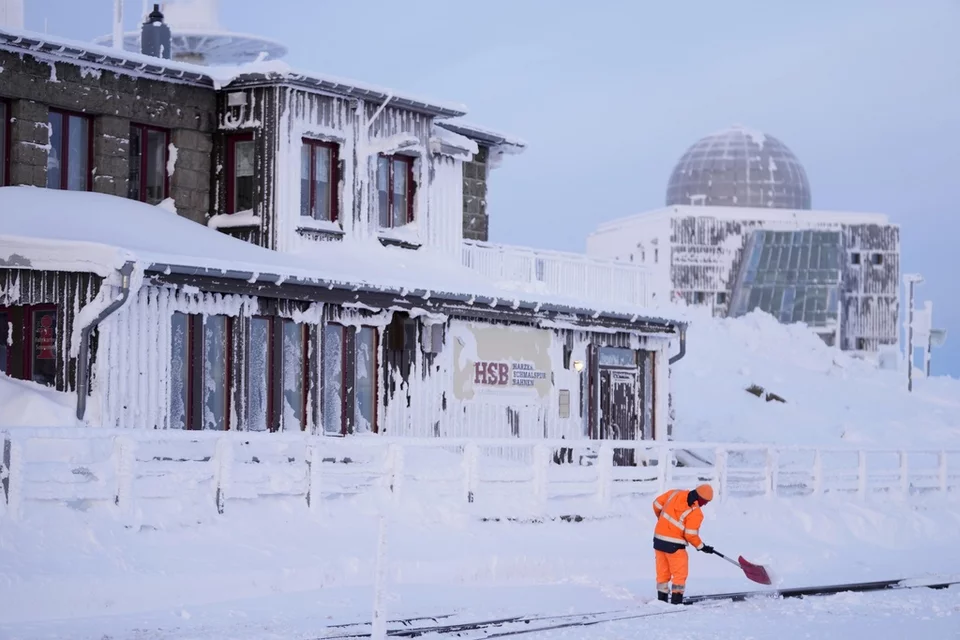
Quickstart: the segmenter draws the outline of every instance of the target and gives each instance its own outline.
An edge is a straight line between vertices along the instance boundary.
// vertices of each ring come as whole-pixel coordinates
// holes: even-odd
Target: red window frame
[[[400,155],[385,155],[381,154],[379,157],[389,160],[389,169],[387,185],[387,189],[388,199],[387,203],[388,213],[391,212],[394,202],[394,162],[397,161],[403,162],[406,166],[407,180],[407,209],[406,224],[414,222],[414,195],[416,190],[416,186],[414,180],[414,158],[410,156]],[[389,225],[385,228],[395,228],[392,215],[388,215]],[[378,198],[378,208],[377,215],[380,226],[384,228],[380,219],[379,202]],[[377,176],[377,183],[379,186],[379,176]]]
[[[253,132],[249,133],[243,133],[228,135],[226,142],[226,162],[227,166],[226,177],[226,187],[225,191],[226,207],[225,213],[232,214],[237,212],[235,199],[236,199],[235,189],[236,173],[236,144],[243,142],[252,142],[254,138]]]
[[[331,187],[330,200],[330,222],[336,222],[339,218],[339,200],[338,196],[339,172],[339,145],[331,142],[307,138],[302,138],[302,144],[308,146],[310,150],[310,159],[309,198],[310,208],[309,217],[319,220],[323,218],[317,218],[314,210],[317,180],[316,179],[316,148],[326,148],[331,150],[329,183]]]
[[[161,200],[169,197],[169,175],[166,169],[166,165],[169,161],[170,132],[168,129],[136,123],[131,123],[131,130],[138,129],[141,131],[140,166],[140,183],[138,197],[139,202],[146,202],[146,195],[147,187],[146,178],[148,162],[148,132],[155,132],[164,134],[164,152],[163,156],[164,168],[164,196]]]
[[[0,344],[8,350],[8,359],[5,369],[0,369],[0,373],[13,377],[11,374],[12,360],[11,354],[13,350],[13,345],[6,344],[9,327],[8,328],[7,322],[12,322],[12,308],[0,305],[0,317],[7,315],[6,322],[0,322]],[[22,335],[22,326],[21,333]]]
[[[205,355],[204,316],[200,314],[185,314],[187,319],[187,329],[185,338],[187,342],[187,374],[185,382],[186,388],[186,403],[184,419],[184,431],[203,430],[203,419],[198,425],[195,419],[195,412],[199,407],[199,414],[203,414],[204,393],[201,393],[199,399],[194,391],[198,376],[200,376],[199,385],[202,390],[205,384]],[[234,381],[233,366],[235,356],[233,335],[234,317],[224,315],[225,349],[225,384],[224,431],[231,431],[231,406],[233,402],[233,385]]]
[[[94,163],[93,143],[94,135],[92,118],[84,113],[52,108],[48,112],[59,114],[63,120],[63,126],[61,138],[64,147],[61,151],[60,185],[57,189],[67,190],[69,183],[69,151],[67,147],[69,139],[70,116],[81,118],[87,122],[87,154],[88,170],[86,178],[86,191],[93,191]],[[50,154],[53,151],[51,147]]]
[[[3,139],[0,143],[0,187],[10,185],[10,168],[11,162],[10,158],[12,145],[11,141],[12,129],[11,102],[0,98],[0,112],[2,112],[2,122],[0,122],[0,128],[3,134]]]
[[[301,338],[301,373],[300,371],[302,389],[301,400],[301,414],[300,427],[301,431],[305,431],[308,423],[308,415],[307,410],[308,406],[310,375],[309,347],[310,329],[309,325],[302,323],[294,323],[300,326]],[[282,324],[286,322],[294,322],[291,319],[279,318],[277,320],[281,325],[281,338],[280,347],[282,356]],[[281,379],[280,388],[280,392],[283,393],[283,385]]]

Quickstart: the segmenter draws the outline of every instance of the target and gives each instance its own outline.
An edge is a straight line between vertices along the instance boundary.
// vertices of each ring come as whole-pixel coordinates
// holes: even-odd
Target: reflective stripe
[[[654,501],[654,507],[661,510],[663,509],[663,505],[657,501]]]
[[[682,530],[684,528],[682,522],[675,519],[667,513],[662,513],[660,516],[669,522],[673,525]]]
[[[658,591],[663,593],[667,593],[669,588],[669,582],[665,582],[661,583],[657,583],[656,587]]]
[[[699,531],[698,529],[684,529],[684,533],[686,534],[693,535],[698,535]]]
[[[688,544],[686,540],[670,537],[658,534],[654,534],[654,538],[664,541],[677,544],[684,546]]]
[[[689,508],[681,514],[679,519],[682,523],[687,518],[692,511],[693,511],[694,507],[690,507],[692,508]]]
[[[679,584],[673,584],[673,589],[671,590],[675,593],[683,593],[685,589],[685,584],[677,585]]]
[[[701,543],[700,545],[695,547],[698,550],[702,550],[702,549],[705,545]]]

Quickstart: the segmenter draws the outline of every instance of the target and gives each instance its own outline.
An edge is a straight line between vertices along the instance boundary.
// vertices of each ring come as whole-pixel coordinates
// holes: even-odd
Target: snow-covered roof
[[[608,221],[600,224],[594,233],[608,233],[634,224],[675,217],[708,217],[720,220],[741,221],[784,222],[849,225],[856,224],[871,224],[886,225],[890,224],[888,216],[884,214],[819,210],[784,209],[744,207],[675,205],[644,212]]]
[[[484,128],[458,119],[456,120],[445,120],[436,122],[438,126],[476,141],[487,146],[501,147],[505,150],[512,150],[518,153],[526,148],[527,142],[518,137]]]
[[[0,29],[0,49],[28,54],[44,61],[62,61],[87,67],[113,71],[138,76],[148,76],[160,80],[185,83],[220,89],[229,85],[236,87],[282,82],[292,85],[380,103],[389,100],[392,105],[441,117],[456,117],[466,114],[466,108],[463,104],[441,102],[407,95],[393,90],[324,74],[298,72],[282,61],[275,60],[232,66],[205,66],[159,58],[142,54],[54,36],[4,27]]]
[[[601,310],[584,301],[510,290],[455,262],[426,248],[415,251],[381,245],[376,239],[318,243],[304,241],[302,250],[295,253],[275,252],[232,237],[179,216],[164,208],[103,194],[54,190],[31,187],[0,187],[0,267],[94,273],[106,277],[127,262],[136,262],[149,273],[162,274],[176,273],[234,279],[264,286],[286,282],[323,288],[386,294],[407,298],[438,299],[498,309],[518,309],[633,323],[650,323],[661,326],[674,325],[676,320],[632,306],[605,306]]]

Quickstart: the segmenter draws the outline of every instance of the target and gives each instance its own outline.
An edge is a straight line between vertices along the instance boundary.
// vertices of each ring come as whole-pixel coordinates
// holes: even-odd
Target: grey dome
[[[739,126],[706,136],[690,147],[679,160],[670,177],[666,198],[666,205],[692,205],[811,209],[811,193],[805,170],[797,158],[782,142],[771,136]]]

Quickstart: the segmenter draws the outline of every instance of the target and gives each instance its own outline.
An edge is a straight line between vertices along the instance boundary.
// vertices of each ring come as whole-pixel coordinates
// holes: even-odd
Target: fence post
[[[910,489],[908,458],[908,452],[902,449],[899,453],[899,475],[901,493],[905,499],[909,497]]]
[[[398,443],[390,443],[388,450],[388,474],[389,488],[392,494],[393,502],[399,503],[402,488],[404,457],[403,454],[403,447]]]
[[[938,476],[940,492],[945,494],[948,488],[947,459],[947,451],[940,451],[938,457]]]
[[[613,465],[614,449],[606,443],[602,443],[598,451],[597,484],[597,498],[602,507],[609,507],[612,496],[613,474]]]
[[[117,487],[115,497],[115,504],[122,514],[129,514],[132,508],[133,486],[135,469],[135,442],[127,436],[116,436],[114,440],[114,454],[116,461]]]
[[[308,486],[306,499],[309,511],[319,512],[321,502],[322,478],[321,474],[322,456],[321,448],[319,444],[321,437],[316,437],[310,447],[308,462]]]
[[[720,502],[725,502],[727,498],[727,458],[728,454],[726,449],[722,447],[717,447],[715,454],[715,467],[717,486],[717,491],[719,495]]]
[[[823,478],[822,455],[820,449],[814,449],[813,476],[813,486],[812,491],[813,495],[822,495],[823,491]]]
[[[7,512],[10,518],[15,521],[19,519],[21,507],[23,470],[23,456],[22,443],[12,438],[8,438],[4,445],[4,466],[6,470],[6,476],[4,485],[7,504]]]
[[[546,503],[547,499],[548,470],[550,462],[550,451],[544,443],[539,443],[534,446],[533,456],[534,468],[533,486],[535,502],[537,508],[542,510]]]
[[[865,499],[867,488],[867,460],[866,453],[863,449],[858,452],[858,495],[861,500]]]
[[[777,496],[779,479],[779,452],[774,448],[768,447],[766,451],[766,496],[772,498]]]
[[[379,517],[379,528],[374,570],[374,598],[372,616],[371,640],[383,640],[387,637],[385,603],[385,597],[387,574],[387,527],[386,518],[382,513]]]
[[[469,504],[475,502],[478,485],[479,476],[478,472],[479,468],[479,446],[473,442],[469,442],[464,447],[463,467],[464,477],[464,488],[467,501]]]
[[[667,489],[668,483],[670,479],[669,468],[669,450],[667,446],[661,445],[659,449],[658,458],[658,475],[659,495],[663,494]]]
[[[217,440],[215,451],[215,503],[219,514],[223,514],[224,510],[226,494],[228,490],[233,460],[233,450],[231,441],[226,437],[222,437]]]

